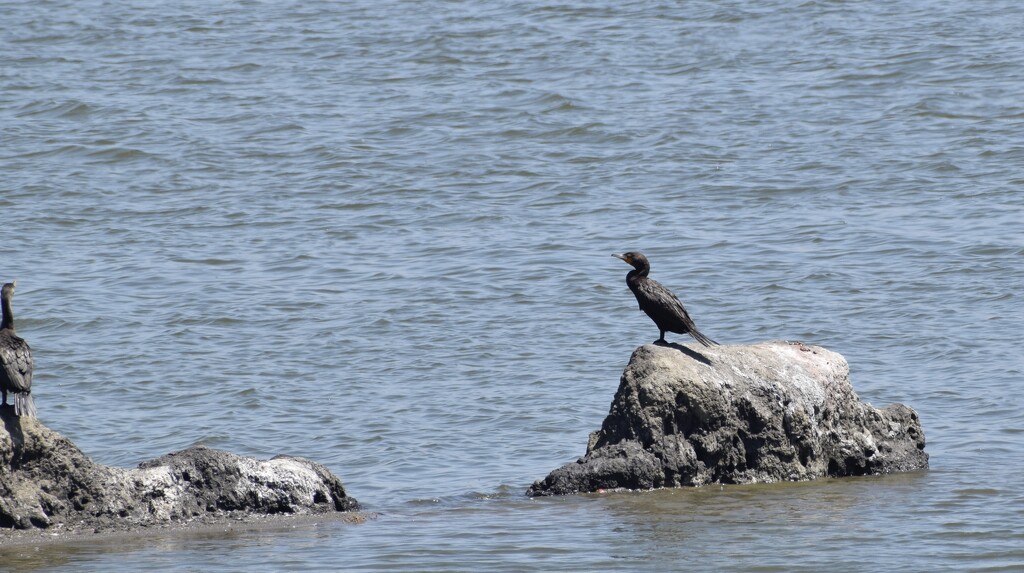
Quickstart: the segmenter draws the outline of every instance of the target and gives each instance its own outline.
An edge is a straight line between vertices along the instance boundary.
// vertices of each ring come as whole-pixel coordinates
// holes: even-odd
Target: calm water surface
[[[1024,569],[1024,224],[1024,6],[1016,1],[575,3],[375,2],[0,2],[0,274],[18,281],[18,330],[34,346],[39,417],[101,462],[125,467],[196,443],[266,458],[284,452],[325,463],[378,519],[359,525],[328,521],[266,529],[0,550],[4,565],[22,570],[454,570],[1007,571]],[[911,404],[924,420],[931,471],[862,479],[530,500],[522,494],[532,481],[583,453],[589,432],[599,428],[630,352],[658,335],[623,284],[626,267],[609,253],[644,250],[658,278],[680,294],[702,331],[724,343],[796,338],[835,349],[850,360],[854,387],[871,404]]]

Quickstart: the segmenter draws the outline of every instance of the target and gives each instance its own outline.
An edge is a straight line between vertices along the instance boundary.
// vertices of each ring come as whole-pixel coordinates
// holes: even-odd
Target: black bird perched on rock
[[[668,289],[656,281],[649,278],[650,264],[645,256],[638,252],[628,252],[620,255],[612,254],[635,268],[627,274],[626,283],[637,299],[639,306],[655,323],[660,331],[660,338],[654,342],[665,342],[665,331],[683,334],[688,333],[705,347],[719,344],[698,331],[679,299]]]
[[[31,388],[33,368],[33,360],[30,347],[25,340],[16,335],[11,302],[15,289],[16,282],[4,284],[0,293],[0,304],[2,304],[2,322],[0,322],[0,380],[0,391],[2,391],[2,405],[6,405],[8,392],[13,394],[14,411],[17,416],[35,417],[36,411],[31,394]]]

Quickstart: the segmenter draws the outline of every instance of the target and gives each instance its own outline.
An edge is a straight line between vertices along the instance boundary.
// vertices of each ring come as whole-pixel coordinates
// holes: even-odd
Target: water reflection
[[[651,555],[652,563],[672,563],[698,569],[723,568],[736,571],[813,569],[827,563],[828,546],[839,555],[850,555],[858,544],[877,544],[880,534],[873,527],[881,508],[895,499],[918,495],[929,479],[926,471],[895,476],[863,477],[796,482],[669,489],[629,494],[607,494],[601,497],[603,508],[640,555]],[[821,561],[809,559],[812,553],[819,553]]]
[[[284,543],[298,549],[313,547],[336,527],[354,527],[376,519],[377,515],[370,513],[355,513],[318,516],[279,516],[246,523],[238,521],[212,525],[177,527],[159,527],[134,533],[112,533],[69,535],[55,533],[31,534],[9,540],[6,546],[0,546],[0,563],[14,571],[54,570],[70,564],[72,570],[109,570],[110,558],[120,559],[117,555],[132,555],[131,559],[147,563],[179,564],[183,556],[195,552],[217,554],[235,552],[241,556],[259,548]]]

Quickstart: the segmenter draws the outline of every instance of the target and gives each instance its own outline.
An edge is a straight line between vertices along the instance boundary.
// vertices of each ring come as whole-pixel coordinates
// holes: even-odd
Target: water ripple
[[[5,5],[0,100],[4,275],[19,279],[19,330],[33,345],[42,418],[102,462],[126,466],[197,443],[263,457],[285,452],[323,461],[381,518],[358,526],[336,522],[263,533],[225,533],[114,544],[65,545],[43,556],[5,553],[5,562],[61,570],[267,570],[335,568],[340,555],[354,569],[521,570],[542,567],[593,570],[706,568],[709,562],[737,571],[1020,569],[1024,405],[1019,397],[1024,235],[1021,229],[1021,54],[1015,42],[1021,11],[1015,3],[743,2],[506,4],[322,3],[111,5],[89,1]],[[871,403],[905,402],[919,410],[934,468],[923,474],[747,488],[717,488],[531,501],[519,495],[532,480],[581,455],[589,432],[599,426],[630,350],[654,336],[623,282],[626,268],[608,254],[640,248],[654,261],[653,275],[679,293],[702,328],[725,343],[794,338],[829,346],[847,356],[858,393]]]

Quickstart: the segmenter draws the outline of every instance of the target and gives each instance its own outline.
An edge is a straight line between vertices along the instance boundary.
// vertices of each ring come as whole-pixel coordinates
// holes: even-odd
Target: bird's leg
[[[667,342],[665,339],[665,330],[660,330],[660,334],[659,339],[655,341],[655,343],[659,343],[659,342],[667,344]]]

